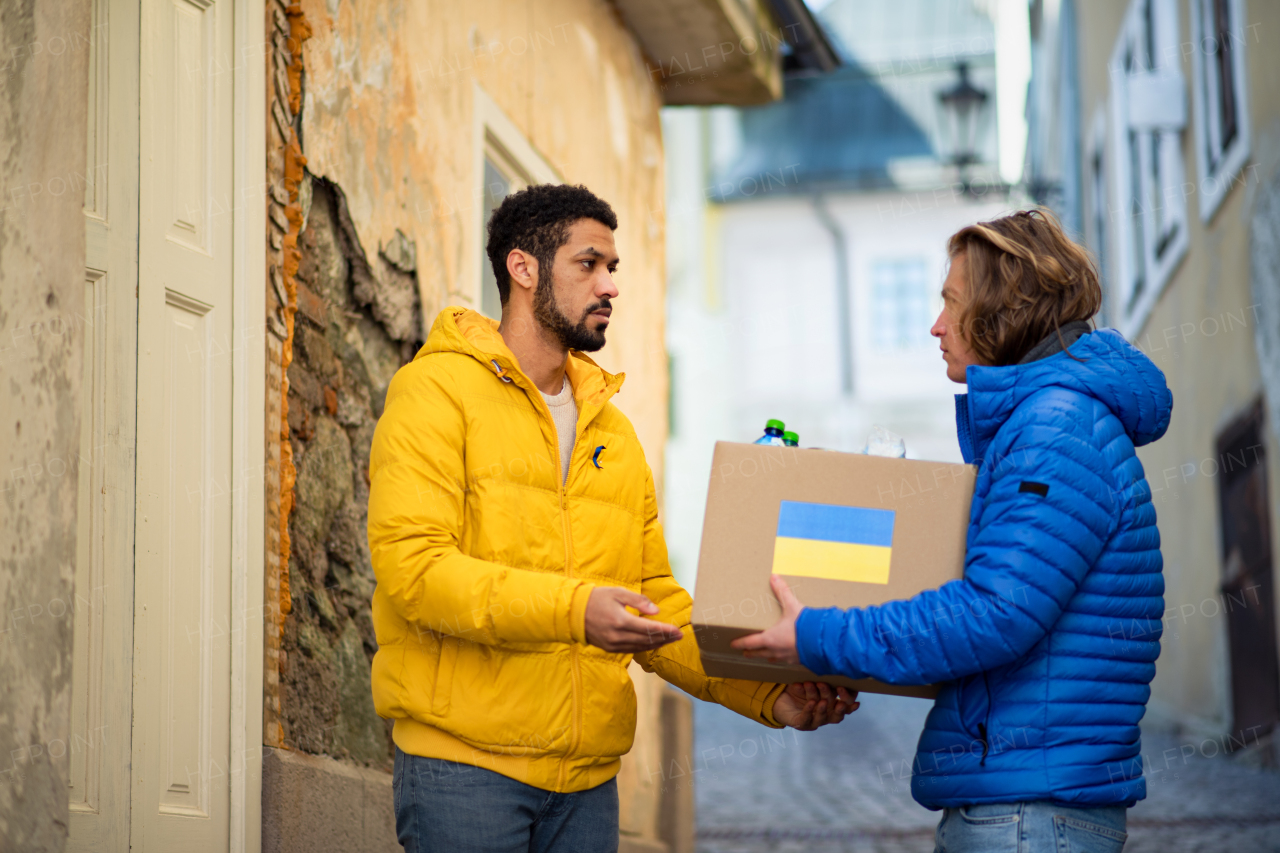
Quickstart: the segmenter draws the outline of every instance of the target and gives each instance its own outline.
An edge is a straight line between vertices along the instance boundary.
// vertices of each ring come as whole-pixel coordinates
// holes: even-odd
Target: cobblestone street
[[[918,806],[909,795],[910,763],[930,702],[867,694],[861,709],[842,725],[808,733],[767,731],[720,707],[695,701],[695,776],[699,853],[837,853],[931,853],[938,814]],[[1221,758],[1217,742],[1186,742],[1170,736],[1146,735],[1143,742],[1149,797],[1130,811],[1127,853],[1257,853],[1280,850],[1280,773],[1255,769]]]

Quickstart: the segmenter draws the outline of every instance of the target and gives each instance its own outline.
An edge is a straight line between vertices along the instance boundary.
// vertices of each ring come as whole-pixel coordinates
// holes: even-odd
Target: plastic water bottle
[[[764,434],[761,438],[756,440],[753,444],[784,446],[784,432],[785,426],[784,422],[774,419],[770,419],[766,423]]]
[[[902,437],[876,424],[872,433],[868,438],[866,446],[862,452],[868,455],[895,458],[904,458],[906,453],[905,444]]]
[[[783,433],[783,441],[786,446],[791,447],[798,447],[799,442],[798,434],[788,431]]]

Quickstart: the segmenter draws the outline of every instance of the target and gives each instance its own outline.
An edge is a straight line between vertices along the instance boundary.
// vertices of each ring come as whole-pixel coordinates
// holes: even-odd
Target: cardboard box
[[[975,466],[870,456],[821,450],[719,442],[715,449],[702,538],[692,622],[706,672],[712,676],[782,682],[820,680],[869,692],[933,698],[937,686],[901,686],[834,676],[819,677],[805,668],[747,659],[728,645],[738,637],[767,629],[776,623],[782,612],[768,584],[771,573],[783,574],[801,602],[809,607],[864,607],[907,598],[963,576],[965,545],[976,472]]]

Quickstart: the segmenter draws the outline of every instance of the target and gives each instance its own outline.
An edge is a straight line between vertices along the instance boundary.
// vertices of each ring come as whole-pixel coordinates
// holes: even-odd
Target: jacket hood
[[[967,370],[968,395],[957,395],[957,420],[962,449],[967,462],[981,457],[988,443],[1017,407],[1030,396],[1045,388],[1058,387],[1093,397],[1105,405],[1119,421],[1135,446],[1142,446],[1163,437],[1169,425],[1173,403],[1163,372],[1146,356],[1115,331],[1107,328],[1081,336],[1068,350],[1034,362],[1002,367],[970,366]]]
[[[498,331],[498,322],[466,307],[452,306],[444,309],[438,314],[426,341],[414,359],[441,352],[459,353],[475,358],[501,381],[520,385],[536,399],[537,386],[521,371],[518,361]],[[612,374],[602,369],[591,359],[579,351],[570,350],[566,368],[582,418],[586,408],[598,411],[620,388],[625,379],[625,373]]]

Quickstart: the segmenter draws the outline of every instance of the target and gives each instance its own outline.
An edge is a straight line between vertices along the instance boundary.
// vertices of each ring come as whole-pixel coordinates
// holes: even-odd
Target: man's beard
[[[554,273],[544,282],[540,281],[536,289],[533,308],[535,318],[541,326],[555,336],[563,347],[586,352],[595,352],[602,348],[606,342],[604,329],[592,330],[587,324],[591,313],[600,309],[610,307],[610,299],[606,297],[588,306],[577,323],[573,323],[559,307],[554,291]]]

